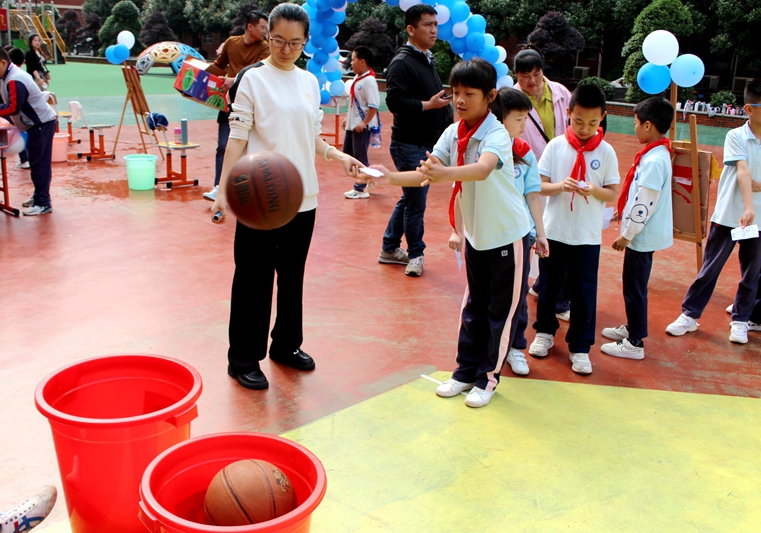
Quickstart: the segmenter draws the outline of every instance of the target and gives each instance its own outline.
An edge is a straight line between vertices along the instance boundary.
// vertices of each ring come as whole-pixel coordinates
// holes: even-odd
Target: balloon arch
[[[465,61],[479,56],[495,66],[498,78],[497,87],[512,86],[512,80],[508,75],[509,67],[505,64],[506,54],[505,48],[496,45],[494,36],[486,32],[486,21],[482,15],[471,14],[469,6],[463,0],[424,0],[423,3],[433,6],[437,10],[438,38],[449,43],[452,51]],[[326,106],[332,97],[344,94],[345,90],[339,63],[339,47],[336,37],[339,31],[338,26],[345,21],[347,5],[358,0],[309,0],[303,5],[310,18],[309,40],[303,52],[310,58],[307,64],[307,70],[316,76],[321,88],[321,103]],[[422,0],[384,0],[391,7],[398,6],[405,11]]]

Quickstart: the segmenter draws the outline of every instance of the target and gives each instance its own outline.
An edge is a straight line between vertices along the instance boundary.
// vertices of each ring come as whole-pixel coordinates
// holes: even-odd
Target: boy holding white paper
[[[746,88],[744,109],[749,119],[744,126],[731,130],[726,136],[724,148],[724,168],[720,179],[716,205],[705,249],[703,265],[697,277],[690,287],[682,303],[682,314],[666,328],[666,332],[677,337],[696,330],[698,326],[696,320],[700,317],[712,294],[719,276],[735,245],[731,232],[738,227],[743,228],[754,223],[755,213],[761,206],[761,79],[756,78]],[[742,278],[733,304],[729,338],[731,342],[743,344],[747,343],[748,320],[754,307],[761,268],[761,239],[755,238],[739,240],[739,256]]]
[[[653,97],[638,103],[634,110],[635,124],[635,135],[644,148],[636,154],[634,163],[627,175],[617,205],[621,226],[621,234],[611,247],[618,251],[625,251],[622,282],[627,324],[613,328],[603,328],[603,336],[616,342],[601,345],[601,351],[610,356],[640,360],[644,358],[644,340],[648,335],[647,321],[648,315],[648,284],[652,266],[654,252],[671,247],[673,243],[671,184],[672,170],[670,141],[666,137],[674,117],[674,109],[670,102],[660,97]]]

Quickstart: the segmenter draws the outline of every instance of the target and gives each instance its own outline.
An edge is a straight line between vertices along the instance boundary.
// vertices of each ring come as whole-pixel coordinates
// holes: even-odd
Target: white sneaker
[[[577,373],[582,374],[592,374],[592,365],[590,361],[588,353],[573,353],[569,356],[572,363],[572,370]]]
[[[730,323],[730,331],[729,340],[734,343],[745,344],[748,342],[748,338],[747,334],[748,330],[748,322],[742,322],[734,321]]]
[[[528,353],[535,357],[543,357],[547,356],[549,349],[554,346],[554,337],[548,334],[542,333],[537,333],[534,340],[529,348]]]
[[[513,372],[518,375],[529,375],[529,368],[526,360],[524,354],[520,351],[516,349],[510,349],[506,359],[511,368]]]
[[[726,307],[726,312],[731,315],[733,310],[733,304],[730,304],[730,305]]]
[[[602,336],[609,339],[616,341],[620,341],[629,338],[628,328],[625,324],[620,326],[615,328],[604,328],[602,331]]]
[[[474,383],[465,383],[450,378],[450,379],[438,386],[435,391],[438,396],[447,398],[449,397],[453,397],[474,387]]]
[[[606,354],[615,357],[638,360],[644,359],[644,348],[635,346],[630,343],[627,338],[625,338],[616,342],[608,343],[601,345],[601,351]]]
[[[20,162],[15,165],[16,168],[23,169],[30,169],[30,164],[27,160],[26,162]]]
[[[410,259],[406,267],[405,271],[405,275],[418,277],[422,275],[425,261],[424,260],[424,256],[420,256],[415,258]]]
[[[353,189],[352,190],[345,192],[344,195],[347,199],[366,199],[370,196],[368,192],[364,191],[360,191]]]
[[[696,320],[682,313],[677,319],[666,328],[666,333],[667,333],[673,336],[681,336],[689,332],[694,332],[699,325]]]
[[[464,400],[465,405],[469,407],[476,408],[488,405],[495,392],[496,391],[487,391],[474,386]]]
[[[751,321],[747,321],[748,331],[761,331],[761,325]]]
[[[203,198],[212,202],[216,201],[218,191],[219,187],[218,186],[214,186],[212,190],[207,192],[203,194]]]
[[[556,313],[557,320],[558,319],[567,322],[571,321],[570,320],[570,314],[571,316],[570,310],[562,313]]]
[[[14,509],[4,513],[0,513],[0,533],[13,533],[23,531],[27,531],[37,526],[49,515],[53,508],[57,497],[57,492],[54,486],[45,486],[30,499]]]
[[[53,212],[52,206],[45,207],[33,205],[27,209],[23,210],[22,214],[26,216],[34,216],[47,214]]]
[[[33,197],[21,203],[22,207],[31,207],[34,205],[34,201]]]

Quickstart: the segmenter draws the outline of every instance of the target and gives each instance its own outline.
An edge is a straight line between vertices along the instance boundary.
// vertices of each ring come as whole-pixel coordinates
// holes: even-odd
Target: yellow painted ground
[[[761,532],[761,401],[754,399],[583,385],[521,379],[504,379],[490,405],[476,410],[464,407],[463,398],[441,399],[434,395],[435,384],[421,379],[286,434],[309,448],[323,461],[328,474],[328,494],[314,516],[312,533],[382,532],[386,533],[527,532]],[[432,377],[444,380],[449,376],[440,372]]]
[[[328,493],[312,519],[312,533],[382,532],[386,533],[655,532],[761,532],[761,401],[754,399],[583,385],[523,379],[504,379],[489,407],[475,410],[464,407],[463,398],[441,399],[434,395],[435,383],[421,379],[283,435],[305,445],[323,460],[328,476]],[[40,529],[41,533],[68,533],[67,522]],[[449,374],[436,373],[433,378],[445,380]]]

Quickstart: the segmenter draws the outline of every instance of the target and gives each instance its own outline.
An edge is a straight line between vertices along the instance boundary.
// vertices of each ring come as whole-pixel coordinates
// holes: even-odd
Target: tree
[[[718,33],[711,41],[711,50],[715,52],[733,52],[740,59],[749,59],[758,57],[759,43],[757,32],[761,26],[761,0],[716,0],[716,14],[715,23],[718,29]]]
[[[146,47],[156,43],[167,41],[177,41],[177,37],[170,27],[167,19],[162,11],[156,11],[146,19],[140,32],[139,39],[142,44]]]
[[[98,35],[101,45],[99,52],[100,55],[105,55],[105,51],[108,46],[116,44],[118,34],[122,31],[130,31],[137,37],[141,30],[139,19],[139,11],[135,4],[130,0],[122,0],[113,7],[111,15],[106,20]],[[144,48],[136,37],[135,44],[131,50],[132,53],[139,53]]]
[[[83,5],[83,12],[86,16],[91,13],[95,13],[103,20],[107,19],[112,13],[113,8],[120,0],[86,0]],[[139,10],[143,7],[143,0],[135,0],[134,3]]]
[[[380,20],[374,17],[371,17],[363,22],[359,27],[359,31],[352,36],[345,45],[352,50],[358,46],[364,46],[368,48],[373,52],[375,68],[385,68],[393,57],[395,51],[395,47],[393,41],[386,33],[386,25]]]
[[[67,48],[73,48],[75,34],[82,25],[79,19],[77,12],[72,10],[67,10],[62,17],[56,20],[56,28],[59,33],[66,44]]]
[[[254,11],[261,11],[259,4],[252,2],[247,2],[236,6],[232,5],[233,11],[231,14],[232,24],[232,28],[241,27],[245,28],[250,14]]]
[[[374,0],[358,0],[357,2],[348,4],[346,12],[347,16],[344,24],[339,27],[338,42],[346,42],[354,33],[358,32],[363,22],[371,18],[378,19],[386,28],[384,34],[390,37],[396,48],[405,42],[407,37],[404,21],[404,12],[397,7],[392,7],[385,3]]]
[[[141,21],[144,25],[149,17],[159,11],[163,13],[167,20],[168,26],[176,36],[181,36],[183,31],[187,29],[187,21],[184,14],[185,0],[146,0],[141,15]]]
[[[580,33],[569,24],[565,16],[557,11],[551,11],[540,18],[534,30],[528,37],[529,43],[538,49],[544,57],[545,67],[545,72],[548,78],[561,82],[561,83],[571,78],[576,54],[584,50],[585,46],[584,40]]]
[[[92,56],[101,46],[98,36],[102,25],[102,20],[100,16],[94,13],[90,13],[85,16],[84,21],[84,25],[76,31],[74,38],[74,46],[78,53],[89,52]]]
[[[232,0],[187,0],[184,9],[184,14],[187,24],[192,32],[199,36],[216,32],[226,36],[231,28],[231,19],[229,14],[234,5]]]
[[[651,96],[641,90],[637,84],[637,74],[640,68],[647,62],[642,52],[642,44],[645,38],[652,32],[659,29],[664,29],[674,34],[677,38],[689,36],[694,31],[691,11],[678,0],[655,0],[640,13],[635,20],[632,31],[633,35],[627,42],[622,51],[622,56],[626,58],[624,70],[624,81],[629,87],[625,99],[630,102],[639,102]]]

